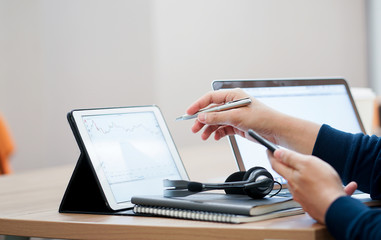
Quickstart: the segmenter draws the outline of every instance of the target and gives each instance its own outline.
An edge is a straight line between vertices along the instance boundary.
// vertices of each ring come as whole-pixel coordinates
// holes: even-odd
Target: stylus
[[[271,142],[267,140],[251,129],[249,129],[248,132],[248,134],[273,153],[277,149],[279,149],[279,147]]]
[[[184,115],[177,118],[176,117],[176,121],[183,120],[187,120],[197,118],[198,114],[204,112],[215,112],[227,110],[235,108],[237,108],[249,105],[251,103],[251,99],[248,97],[246,98],[240,99],[228,102],[222,105],[217,106],[215,107],[205,108],[200,110],[200,111],[193,115]]]

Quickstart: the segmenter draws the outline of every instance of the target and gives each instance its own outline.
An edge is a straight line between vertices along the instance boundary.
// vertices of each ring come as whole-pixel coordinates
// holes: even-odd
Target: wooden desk
[[[317,223],[307,215],[302,215],[270,220],[261,222],[244,224],[226,224],[196,221],[161,218],[79,214],[58,214],[58,207],[74,166],[60,167],[33,171],[0,177],[0,234],[50,238],[73,239],[178,239],[184,240],[189,239],[238,239],[242,240],[247,239],[253,240],[258,239],[327,239],[331,238],[325,227]]]

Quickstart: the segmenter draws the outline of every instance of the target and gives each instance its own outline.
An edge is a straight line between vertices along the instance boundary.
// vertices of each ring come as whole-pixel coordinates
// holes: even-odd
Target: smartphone
[[[248,134],[256,140],[261,144],[267,148],[267,149],[273,153],[277,149],[279,149],[279,147],[273,143],[267,140],[254,131],[255,130],[249,129],[248,132]]]

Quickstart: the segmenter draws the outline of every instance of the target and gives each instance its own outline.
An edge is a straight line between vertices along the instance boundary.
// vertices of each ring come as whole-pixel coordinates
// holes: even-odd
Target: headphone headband
[[[274,184],[274,180],[271,174],[265,169],[261,167],[255,167],[250,169],[246,172],[238,172],[234,173],[228,177],[225,183],[205,183],[195,182],[183,180],[169,180],[167,179],[163,180],[163,186],[168,188],[164,190],[164,197],[183,197],[199,192],[218,189],[224,189],[226,193],[231,194],[245,194],[253,198],[261,198],[265,196],[271,192]],[[235,179],[238,175],[241,179]],[[240,181],[233,181],[235,180],[242,180]]]

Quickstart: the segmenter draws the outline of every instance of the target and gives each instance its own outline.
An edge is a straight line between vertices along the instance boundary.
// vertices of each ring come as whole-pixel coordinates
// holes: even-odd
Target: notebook
[[[93,109],[81,109],[71,111],[68,115],[68,119],[82,153],[86,155],[92,172],[95,177],[107,206],[114,211],[132,208],[131,197],[135,195],[154,194],[163,194],[163,179],[188,180],[188,176],[160,110],[157,106],[137,106],[135,107],[128,107]]]
[[[299,214],[304,212],[299,204],[291,198],[277,197],[258,199],[253,199],[244,195],[216,193],[199,193],[184,197],[175,197],[169,198],[161,196],[133,196],[132,202],[136,204],[133,211],[138,214],[147,215],[169,217],[180,218],[194,220],[210,221],[234,223],[238,223],[258,221],[275,218]]]
[[[344,78],[315,78],[313,79],[265,79],[243,80],[217,80],[213,81],[212,86],[214,90],[240,88],[250,95],[267,105],[277,110],[293,116],[312,121],[321,124],[325,123],[337,129],[353,133],[365,132],[364,128],[347,83]],[[260,166],[265,168],[273,175],[275,180],[285,185],[286,181],[272,169],[267,157],[265,148],[259,144],[253,144],[253,142],[239,136],[230,136],[229,139],[239,170],[244,171],[255,166]]]

